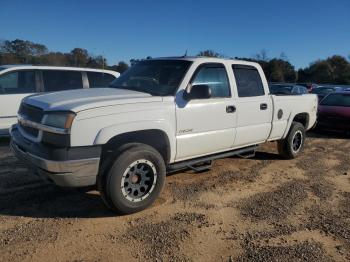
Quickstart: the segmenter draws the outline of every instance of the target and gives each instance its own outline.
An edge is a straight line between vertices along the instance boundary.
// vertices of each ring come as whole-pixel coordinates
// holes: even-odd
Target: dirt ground
[[[274,142],[261,146],[255,157],[251,159],[229,158],[215,161],[211,171],[196,173],[189,171],[168,175],[165,188],[159,200],[149,209],[133,215],[118,217],[106,209],[100,200],[98,192],[58,188],[41,180],[19,163],[9,150],[8,141],[0,142],[0,261],[318,261],[350,261],[350,139],[332,134],[311,134],[301,156],[294,160],[281,160],[277,154]]]

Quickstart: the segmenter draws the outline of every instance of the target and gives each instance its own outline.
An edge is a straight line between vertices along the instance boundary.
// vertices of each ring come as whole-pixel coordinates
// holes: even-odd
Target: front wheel
[[[297,157],[297,156],[303,149],[305,141],[305,129],[303,125],[301,123],[297,122],[293,122],[291,126],[288,134],[286,138],[278,141],[278,151],[280,155],[284,158],[289,159],[293,159]]]
[[[164,160],[157,150],[147,145],[141,144],[137,144],[123,152],[116,158],[112,166],[104,178],[105,182],[101,194],[103,194],[108,203],[108,207],[119,214],[131,214],[145,209],[153,203],[160,194],[165,183],[166,171]]]

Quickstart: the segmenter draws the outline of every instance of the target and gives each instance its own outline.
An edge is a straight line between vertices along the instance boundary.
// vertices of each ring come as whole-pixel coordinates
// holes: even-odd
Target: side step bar
[[[254,156],[256,150],[258,146],[254,145],[255,146],[251,146],[239,149],[226,152],[222,153],[212,154],[214,155],[205,156],[193,159],[183,161],[175,163],[168,165],[167,170],[168,171],[170,172],[179,170],[187,168],[193,169],[193,166],[205,162],[209,162],[213,160],[218,159],[224,158],[237,155],[242,157],[247,156]]]
[[[187,167],[192,170],[198,173],[201,172],[209,170],[212,166],[213,162],[213,160],[210,160],[206,162],[201,162],[200,165],[188,165]]]

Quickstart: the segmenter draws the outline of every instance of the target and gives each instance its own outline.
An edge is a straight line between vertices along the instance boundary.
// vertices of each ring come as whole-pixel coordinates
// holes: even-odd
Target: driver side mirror
[[[195,85],[189,84],[186,89],[184,93],[184,97],[183,98],[188,101],[194,99],[206,99],[211,98],[211,89],[208,85],[202,84]]]

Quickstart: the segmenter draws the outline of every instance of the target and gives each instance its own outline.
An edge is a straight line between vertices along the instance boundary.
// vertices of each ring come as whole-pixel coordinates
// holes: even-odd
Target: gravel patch
[[[49,242],[47,243],[53,242],[57,239],[58,233],[57,229],[59,228],[57,221],[53,220],[50,224],[42,219],[37,219],[25,224],[21,224],[13,228],[0,232],[0,247],[4,247],[6,246],[23,244],[25,242],[30,242],[34,240],[37,242]]]
[[[307,197],[306,187],[303,181],[293,181],[285,184],[279,187],[274,191],[269,192],[265,193],[260,193],[253,196],[243,201],[240,205],[240,211],[243,216],[261,220],[262,219],[281,219],[287,217],[291,213],[293,208],[301,202]]]
[[[187,202],[189,201],[191,202],[195,199],[203,192],[207,191],[211,188],[215,188],[215,185],[207,185],[203,182],[197,181],[199,182],[194,182],[189,184],[185,184],[173,183],[170,186],[173,196],[175,200],[179,200]]]
[[[237,230],[233,230],[229,233],[231,234],[228,238],[228,239],[235,240],[241,240],[247,243],[248,243],[255,240],[267,239],[271,239],[287,235],[289,235],[298,231],[302,229],[304,227],[300,226],[290,225],[282,223],[272,223],[274,224],[274,228],[270,230],[258,231],[254,230],[249,232],[243,233],[238,233]]]
[[[330,208],[326,208],[325,206],[313,206],[308,210],[309,218],[308,223],[304,226],[310,230],[319,230],[323,232],[327,235],[332,235],[342,239],[344,241],[350,246],[350,222],[344,220],[350,218],[347,216],[343,217],[334,213],[330,212]]]
[[[251,167],[243,169],[238,172],[226,171],[222,173],[217,177],[218,183],[225,184],[232,182],[238,182],[251,183],[253,182],[259,177],[261,169],[262,169],[267,166],[273,161],[269,160],[262,160],[256,164]]]
[[[334,185],[324,179],[318,179],[320,180],[311,183],[310,188],[313,193],[318,197],[323,200],[325,200],[331,198],[332,195],[335,188],[334,189]]]
[[[329,158],[329,152],[331,152],[333,158],[339,160],[339,164],[331,169],[338,175],[343,175],[348,173],[350,169],[350,156],[348,153],[344,153],[344,151],[349,151],[345,148],[341,148],[337,145],[335,145],[326,140],[324,142],[324,146],[318,146],[312,149],[309,154],[305,154],[302,158],[298,158],[298,162],[296,164],[299,168],[305,171],[305,174],[311,178],[316,179],[320,178],[320,177],[329,175],[327,167],[324,160]]]
[[[350,192],[344,192],[343,195],[343,199],[340,201],[339,206],[339,212],[341,215],[342,216],[346,218],[350,218]]]
[[[170,187],[175,199],[183,201],[192,201],[198,197],[201,193],[212,190],[220,186],[228,185],[235,182],[252,183],[257,179],[260,174],[261,169],[267,166],[271,163],[271,160],[263,160],[252,166],[251,167],[240,170],[240,172],[226,171],[214,176],[211,176],[210,179],[205,179],[200,178],[196,181],[188,184],[184,184],[172,183]]]
[[[245,249],[244,254],[235,261],[249,262],[282,261],[302,261],[319,262],[323,262],[334,261],[329,257],[327,256],[321,244],[317,242],[311,241],[304,241],[304,242],[289,246],[262,246],[251,243],[246,246]]]
[[[142,256],[153,261],[156,260],[163,261],[164,259],[172,261],[188,261],[185,255],[180,253],[180,244],[186,239],[190,237],[190,230],[194,228],[208,227],[209,225],[205,215],[197,213],[177,213],[168,220],[157,223],[151,223],[147,224],[142,221],[140,225],[132,228],[127,234],[121,238],[136,241],[135,246],[139,246],[140,244],[144,247],[141,248]]]
[[[325,170],[326,168],[324,163],[322,159],[318,159],[315,157],[313,158],[309,156],[308,157],[300,158],[296,164],[296,166],[305,172],[305,175],[313,179],[317,179],[325,175]],[[320,153],[322,152],[323,154],[322,150]]]

